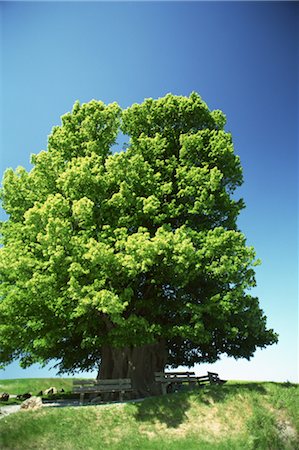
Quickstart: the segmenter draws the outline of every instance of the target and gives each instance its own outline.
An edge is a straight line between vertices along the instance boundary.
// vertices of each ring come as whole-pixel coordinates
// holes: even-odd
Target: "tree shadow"
[[[267,391],[264,386],[256,383],[235,383],[237,384],[207,386],[199,391],[202,393],[200,399],[202,403],[209,404],[211,399],[215,403],[219,402],[223,402],[229,397],[233,397],[240,393],[250,392],[254,392],[262,395],[266,395]]]
[[[165,424],[169,428],[176,428],[180,426],[187,417],[187,411],[191,408],[194,401],[194,394],[196,397],[196,401],[199,405],[202,404],[208,405],[223,402],[230,397],[234,397],[240,393],[253,392],[263,395],[267,395],[267,390],[262,385],[255,383],[241,383],[243,384],[215,385],[208,385],[203,388],[196,388],[190,391],[186,385],[186,392],[173,393],[158,397],[149,398],[142,402],[135,404],[136,408],[135,420],[143,422],[151,422],[153,423],[158,421]]]
[[[274,384],[284,388],[299,388],[299,384],[295,383],[293,383],[288,381],[286,382],[280,382],[282,383],[274,382],[269,382],[270,384]]]
[[[165,424],[168,428],[176,428],[183,422],[186,417],[186,412],[190,407],[191,405],[189,397],[183,393],[176,393],[172,394],[168,394],[163,396],[148,398],[143,402],[135,404],[137,408],[135,419],[139,421],[150,422],[154,422],[158,421]]]

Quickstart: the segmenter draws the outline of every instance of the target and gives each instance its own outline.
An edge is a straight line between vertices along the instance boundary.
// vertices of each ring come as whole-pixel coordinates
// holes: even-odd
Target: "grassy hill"
[[[281,450],[286,449],[293,450],[299,448],[299,386],[288,383],[243,383],[231,382],[221,386],[208,386],[204,389],[178,393],[147,399],[142,402],[92,406],[56,408],[45,408],[34,411],[22,411],[0,420],[0,449],[5,450],[61,450],[135,449],[172,450]],[[36,386],[37,391],[61,382],[71,383],[71,380],[51,379],[45,386],[31,380],[27,386],[23,384],[22,391],[27,391]],[[1,381],[0,390],[9,385],[8,381]]]
[[[39,392],[51,387],[55,387],[59,390],[63,389],[66,391],[71,391],[73,383],[73,378],[23,378],[21,379],[14,379],[0,380],[0,392],[7,392],[11,394],[23,394],[29,391],[32,395],[36,395]]]

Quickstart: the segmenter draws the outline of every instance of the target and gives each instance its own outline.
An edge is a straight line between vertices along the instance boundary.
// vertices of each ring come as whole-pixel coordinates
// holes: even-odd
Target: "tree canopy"
[[[2,201],[9,218],[1,224],[2,246],[0,253],[0,359],[3,366],[18,358],[24,368],[36,362],[43,364],[55,359],[60,372],[94,369],[104,357],[103,348],[136,348],[162,342],[166,350],[165,363],[174,366],[216,361],[223,353],[236,358],[250,358],[258,347],[264,347],[277,342],[277,335],[266,326],[266,318],[256,298],[248,293],[255,284],[255,250],[246,245],[246,238],[238,229],[236,219],[245,202],[232,195],[243,182],[240,160],[234,151],[231,133],[225,131],[225,116],[220,110],[211,111],[196,92],[188,97],[168,95],[157,100],[149,99],[123,110],[115,103],[109,104],[94,100],[82,105],[77,101],[71,112],[64,115],[60,126],[54,127],[49,137],[47,150],[31,156],[32,169],[28,171],[21,167],[6,170],[3,180]],[[113,154],[111,150],[120,130],[128,137],[129,143],[124,150]]]

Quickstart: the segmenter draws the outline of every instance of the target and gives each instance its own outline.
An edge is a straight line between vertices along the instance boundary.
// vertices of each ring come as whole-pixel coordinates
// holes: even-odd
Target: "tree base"
[[[167,354],[164,342],[161,342],[153,344],[149,344],[139,347],[130,346],[122,349],[105,346],[102,349],[102,353],[100,369],[97,378],[100,379],[113,379],[130,378],[132,382],[132,387],[134,391],[132,398],[138,398],[159,395],[162,393],[160,384],[155,382],[155,372],[160,372],[164,371],[167,359]]]

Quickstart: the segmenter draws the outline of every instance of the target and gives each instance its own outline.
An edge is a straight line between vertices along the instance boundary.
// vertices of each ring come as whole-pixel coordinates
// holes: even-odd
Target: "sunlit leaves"
[[[53,128],[52,134],[49,138],[49,152],[57,152],[63,155],[64,159],[69,160],[74,157],[90,155],[93,153],[100,155],[103,159],[109,154],[111,145],[115,142],[118,130],[120,112],[120,108],[115,102],[107,106],[102,102],[94,100],[81,106],[78,101],[75,104],[72,113],[68,113],[62,116],[62,126]]]
[[[31,156],[32,170],[28,172],[23,168],[5,171],[1,193],[4,208],[10,218],[0,226],[3,246],[0,250],[0,359],[4,364],[21,355],[23,366],[57,357],[62,370],[91,368],[98,361],[102,345],[124,346],[152,343],[163,337],[169,348],[169,362],[174,365],[216,360],[222,352],[237,357],[250,357],[255,349],[276,342],[277,336],[266,328],[266,320],[255,298],[246,292],[255,285],[254,267],[257,263],[253,247],[247,247],[244,235],[237,230],[236,220],[244,201],[232,199],[231,194],[242,182],[242,170],[239,158],[234,152],[231,134],[224,130],[225,116],[220,110],[210,111],[198,94],[193,93],[188,97],[169,95],[157,100],[148,99],[123,111],[115,102],[109,105],[94,100],[81,106],[77,101],[71,112],[64,115],[60,126],[54,127],[49,137],[47,150]],[[111,149],[120,127],[131,139],[126,151],[112,154]]]

